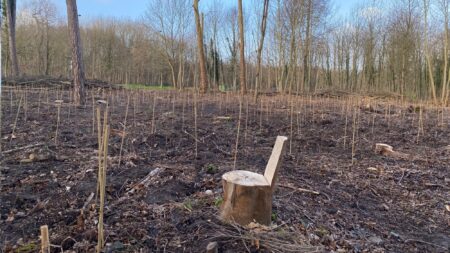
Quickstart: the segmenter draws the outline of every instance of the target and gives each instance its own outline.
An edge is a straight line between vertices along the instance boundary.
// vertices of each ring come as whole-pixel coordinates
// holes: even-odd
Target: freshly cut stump
[[[269,225],[271,221],[272,199],[272,188],[263,175],[247,171],[239,170],[223,175],[224,198],[221,219],[233,221],[242,225],[246,225],[254,221],[261,224]]]
[[[223,220],[235,222],[241,225],[247,225],[252,222],[256,222],[265,225],[270,225],[272,213],[272,199],[273,191],[275,187],[275,183],[277,171],[280,166],[280,158],[282,157],[284,149],[284,144],[288,137],[278,136],[270,158],[265,171],[264,175],[258,174],[253,172],[241,170],[232,171],[225,173],[222,177],[224,192],[224,200],[222,205],[221,216]]]

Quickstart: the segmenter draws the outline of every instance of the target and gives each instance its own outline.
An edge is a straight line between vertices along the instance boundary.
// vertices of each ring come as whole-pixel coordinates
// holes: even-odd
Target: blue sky
[[[148,0],[77,0],[79,13],[82,17],[89,18],[100,16],[107,17],[128,18],[132,19],[143,15],[147,7]],[[356,2],[361,2],[364,0],[331,0],[332,4],[338,15],[345,15],[349,13]],[[65,0],[53,0],[58,6],[61,13],[65,14]],[[231,5],[236,3],[236,0],[222,0]],[[247,2],[252,2],[249,0],[244,0],[244,4]],[[202,0],[205,1],[209,0]]]

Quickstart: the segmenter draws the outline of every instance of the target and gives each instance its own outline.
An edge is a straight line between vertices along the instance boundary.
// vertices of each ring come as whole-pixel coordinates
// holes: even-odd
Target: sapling
[[[293,118],[294,106],[292,96],[290,99],[290,136],[289,141],[290,139],[289,153],[292,154],[292,147],[293,131]]]
[[[59,130],[60,120],[60,112],[61,108],[62,100],[56,100],[55,103],[56,103],[57,111],[57,121],[55,133],[55,139],[54,137],[55,143],[56,147],[57,146],[58,130]]]
[[[229,98],[229,92],[226,92],[225,101],[225,114],[228,114],[228,106],[229,102],[228,104]]]
[[[219,96],[218,94],[219,98],[218,96],[219,102],[219,114],[223,113],[222,112],[222,96],[219,92]]]
[[[344,140],[343,145],[345,150],[346,148],[347,135],[348,121],[348,102],[346,102],[345,105],[345,112],[344,110],[345,115],[345,119],[344,134]]]
[[[243,97],[239,96],[239,114],[238,118],[237,133],[235,146],[234,159],[233,169],[235,170],[236,168],[237,157],[238,151],[239,138],[240,130],[241,121],[242,109],[242,98]]]
[[[263,99],[261,99],[260,102],[260,118],[259,122],[260,130],[262,130],[262,125],[263,109]]]
[[[194,113],[194,124],[195,148],[195,156],[197,159],[198,155],[198,140],[197,123],[197,119],[198,115],[197,108],[197,89],[195,85],[193,93],[193,101],[194,109],[193,107]]]
[[[128,96],[126,109],[124,121],[123,126],[123,131],[121,135],[121,141],[119,155],[119,160],[118,164],[120,167],[121,161],[122,153],[124,141],[126,133],[127,119],[129,107],[130,100],[130,96]]]
[[[157,104],[156,103],[156,98],[157,100],[156,93],[155,93],[153,97],[153,101],[152,116],[151,135],[152,133],[153,135],[156,131],[156,128],[155,123],[156,125],[155,116],[155,109]]]
[[[70,118],[71,110],[71,106],[72,102],[71,101],[68,105],[67,112],[67,119],[69,122]]]
[[[102,133],[99,133],[99,140],[98,147],[99,145],[98,156],[99,164],[98,177],[97,192],[99,193],[99,197],[100,201],[99,206],[98,233],[97,232],[98,237],[97,248],[96,247],[97,252],[102,252],[103,247],[105,242],[104,235],[104,209],[105,199],[106,177],[107,162],[108,150],[109,134],[110,128],[108,122],[108,108],[107,106],[104,113],[103,128]],[[98,117],[99,121],[100,123],[100,117]]]
[[[95,92],[91,91],[92,105],[92,134],[95,134],[95,102],[94,93]]]
[[[375,122],[376,114],[373,114],[372,117],[372,124],[371,131],[372,137],[374,140],[375,135],[374,137],[374,126]]]
[[[10,89],[10,110],[12,113],[13,109],[13,89]]]
[[[137,101],[136,103],[136,98],[134,94],[135,93],[132,93],[133,97],[133,126],[136,127],[136,110],[137,104],[136,106]],[[129,101],[129,95],[128,97],[127,105],[127,109],[128,111]],[[125,132],[125,127],[124,130]]]
[[[356,106],[354,106],[353,118],[353,122],[352,126],[353,130],[352,139],[352,155],[351,157],[352,161],[352,165],[354,164],[355,150],[356,135],[357,129],[357,113]]]
[[[39,252],[44,253],[50,253],[50,247],[49,232],[47,224],[40,227],[40,229],[41,251]]]
[[[301,122],[300,122],[301,106],[301,101],[302,100],[298,99],[296,101],[296,115],[297,131],[297,135],[300,135],[300,126]]]
[[[183,94],[182,96],[182,117],[181,115],[182,121],[182,130],[184,130],[184,122],[185,118],[184,120],[185,108],[185,100]]]
[[[13,126],[11,137],[10,141],[12,141],[12,139],[13,139],[15,135],[15,131],[17,124],[18,119],[20,111],[21,104],[22,102],[23,96],[23,94],[20,98],[18,106],[16,115],[15,120]]]
[[[28,104],[27,100],[28,102],[27,95],[27,91],[25,88],[24,95],[23,105],[24,113],[24,120],[26,123],[27,119]]]
[[[419,113],[418,126],[417,137],[416,142],[419,143],[420,133],[424,134],[423,123],[423,108],[424,107],[420,106]]]
[[[244,143],[246,143],[247,137],[248,122],[249,114],[249,99],[247,99],[246,104],[246,116],[245,123],[244,138]]]

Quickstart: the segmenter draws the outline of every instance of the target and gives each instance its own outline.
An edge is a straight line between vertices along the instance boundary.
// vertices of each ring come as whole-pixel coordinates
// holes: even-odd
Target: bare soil
[[[286,96],[265,96],[256,104],[249,98],[243,101],[237,162],[237,168],[262,173],[277,135],[291,136],[274,197],[273,222],[276,226],[265,232],[257,232],[234,225],[224,224],[217,218],[222,194],[221,175],[233,169],[234,152],[239,116],[239,98],[231,93],[198,97],[197,140],[194,126],[193,93],[110,90],[89,90],[88,104],[83,108],[70,105],[69,90],[23,88],[4,88],[2,95],[2,119],[0,183],[0,248],[5,252],[39,252],[39,226],[49,225],[53,251],[94,252],[97,239],[96,226],[98,213],[95,198],[81,211],[91,193],[95,193],[97,181],[97,134],[93,119],[92,97],[109,101],[111,132],[107,175],[105,221],[107,252],[203,252],[209,242],[218,241],[221,252],[286,252],[291,247],[291,252],[360,252],[450,252],[450,211],[445,209],[450,203],[450,110],[439,108],[426,108],[423,113],[423,133],[417,108],[404,104],[400,106],[372,101],[370,106],[356,98],[358,105],[345,110],[348,99],[333,99],[296,97],[293,107]],[[406,157],[388,157],[374,153],[374,143],[387,143]],[[118,164],[121,139],[128,97],[130,101],[121,164]],[[60,123],[57,130],[58,110],[53,100],[64,99],[60,112]],[[261,249],[251,245],[252,238],[260,238]],[[352,161],[352,140],[354,135],[355,154]],[[298,188],[315,191],[320,194],[303,191]],[[12,135],[15,119],[18,125]],[[140,184],[147,177],[149,184]],[[198,145],[198,157],[195,148],[196,140]]]

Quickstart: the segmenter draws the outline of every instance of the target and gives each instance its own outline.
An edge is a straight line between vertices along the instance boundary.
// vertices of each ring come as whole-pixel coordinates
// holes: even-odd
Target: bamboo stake
[[[17,124],[18,119],[20,111],[20,107],[22,102],[23,97],[22,95],[19,101],[19,105],[18,106],[16,115],[13,127],[10,141],[12,141],[13,137],[15,133],[15,131]]]
[[[50,246],[49,237],[48,226],[46,225],[44,225],[40,227],[40,231],[41,235],[40,237],[41,241],[41,253],[50,253]]]
[[[130,97],[131,96],[128,96],[126,110],[124,122],[122,135],[119,154],[119,160],[118,164],[120,167],[121,161],[122,153],[124,141],[126,133],[127,119],[129,109]]]
[[[101,252],[103,248],[105,243],[104,236],[104,210],[105,198],[106,178],[107,160],[108,154],[108,150],[109,134],[110,128],[108,122],[108,106],[105,110],[104,115],[102,140],[101,144],[99,141],[99,159],[100,163],[99,170],[98,187],[100,198],[99,208],[98,231],[98,237],[97,252]]]
[[[239,100],[239,114],[238,119],[237,134],[235,148],[234,160],[233,169],[236,170],[237,155],[238,151],[239,138],[240,130],[241,121],[242,109],[242,98],[240,95]]]

